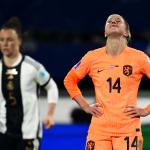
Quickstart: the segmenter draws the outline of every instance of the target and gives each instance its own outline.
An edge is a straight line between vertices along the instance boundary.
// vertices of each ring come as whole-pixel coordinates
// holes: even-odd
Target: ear
[[[19,38],[19,46],[23,45],[22,44],[22,39]]]
[[[104,35],[105,39],[107,36],[107,34],[105,32]]]
[[[129,35],[129,33],[128,32],[124,32],[123,36],[124,35],[126,37],[130,36]]]

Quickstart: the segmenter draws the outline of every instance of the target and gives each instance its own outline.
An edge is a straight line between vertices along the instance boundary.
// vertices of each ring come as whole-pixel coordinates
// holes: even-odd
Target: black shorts
[[[0,133],[0,146],[2,150],[32,150],[36,149],[34,148],[37,147],[36,150],[40,149],[39,148],[39,146],[37,146],[34,144],[35,140],[36,139],[25,139],[12,137],[6,134],[4,134]],[[37,145],[39,145],[38,142],[39,144],[39,139],[36,141],[38,141]]]

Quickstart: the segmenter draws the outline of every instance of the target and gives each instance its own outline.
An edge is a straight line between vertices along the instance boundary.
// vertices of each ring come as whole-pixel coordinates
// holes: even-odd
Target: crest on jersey
[[[7,69],[6,74],[7,75],[9,76],[6,78],[10,79],[14,79],[14,75],[17,75],[18,74],[18,70],[17,72],[16,68],[12,69]]]
[[[86,150],[94,150],[95,146],[95,142],[91,140],[89,141],[88,141],[86,146]]]
[[[123,74],[127,76],[130,76],[132,73],[133,69],[131,65],[124,65],[123,68]]]

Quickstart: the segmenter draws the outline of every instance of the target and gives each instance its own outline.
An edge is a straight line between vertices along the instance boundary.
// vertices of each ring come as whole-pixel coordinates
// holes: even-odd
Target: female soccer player
[[[35,60],[28,56],[24,56],[20,51],[20,47],[22,42],[21,30],[21,26],[20,22],[18,18],[11,18],[8,22],[1,27],[0,32],[0,47],[2,54],[2,60],[0,60],[0,145],[1,149],[6,150],[34,150],[35,148],[34,142],[37,138],[40,127],[40,121],[38,109],[37,85],[43,86],[47,91],[48,107],[48,111],[44,121],[46,128],[50,128],[53,124],[53,114],[58,97],[58,90],[56,84],[44,67],[44,66]]]
[[[69,72],[65,78],[64,81],[65,86],[71,97],[73,99],[79,104],[84,111],[93,115],[89,129],[87,139],[86,146],[86,150],[142,150],[142,138],[140,117],[144,117],[150,114],[150,104],[143,108],[137,107],[137,95],[138,89],[141,79],[144,74],[150,78],[150,58],[143,52],[130,47],[128,47],[128,41],[131,37],[129,26],[125,19],[121,16],[117,14],[114,14],[109,16],[106,22],[105,27],[105,37],[107,38],[105,47],[99,48],[95,50],[89,52],[82,58],[80,62],[73,67]],[[96,103],[91,105],[87,103],[86,98],[82,94],[78,87],[77,83],[84,78],[88,74],[91,78],[94,85],[96,97]]]

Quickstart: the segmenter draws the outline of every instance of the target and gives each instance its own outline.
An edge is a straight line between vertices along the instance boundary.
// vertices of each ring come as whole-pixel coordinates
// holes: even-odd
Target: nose
[[[112,20],[111,22],[112,24],[116,24],[117,23],[116,20]]]

